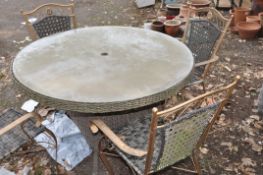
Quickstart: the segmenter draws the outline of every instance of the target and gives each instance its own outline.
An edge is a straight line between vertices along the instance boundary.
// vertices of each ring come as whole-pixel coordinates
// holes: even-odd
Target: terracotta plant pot
[[[247,16],[246,18],[246,22],[255,22],[260,23],[260,21],[259,16]]]
[[[165,28],[165,33],[169,35],[174,37],[178,33],[180,25],[181,25],[181,21],[177,20],[168,20],[164,22]]]
[[[230,25],[230,26],[234,26],[235,25],[234,18],[234,9],[233,9],[229,11],[229,13],[232,18]]]
[[[246,16],[248,15],[249,11],[249,9],[240,7],[239,8],[235,8],[234,11],[234,22],[236,26],[239,22],[245,22],[246,20]]]
[[[238,34],[238,31],[236,25],[235,27],[234,13],[234,9],[233,9],[229,11],[229,13],[231,17],[230,29],[232,33],[237,34]]]
[[[259,36],[263,37],[263,12],[261,12],[258,14],[259,18],[261,27],[260,33],[259,31]]]
[[[251,7],[252,14],[256,15],[261,12],[263,12],[263,0],[253,0],[252,3],[252,9]]]
[[[159,21],[153,21],[151,27],[151,29],[155,31],[164,32],[164,26],[163,22]]]
[[[263,26],[263,12],[260,12],[258,15],[260,22],[261,26]]]
[[[175,16],[179,15],[180,12],[181,4],[168,4],[166,5],[167,11],[167,15],[170,16]]]
[[[189,6],[187,5],[182,5],[180,9],[180,11],[179,16],[185,18],[187,18],[189,15]]]
[[[171,20],[175,18],[175,16],[166,15],[166,19],[169,20]]]
[[[241,39],[252,39],[256,38],[257,35],[261,27],[259,23],[255,22],[241,22],[237,24],[238,32],[239,30],[239,35]]]
[[[211,3],[211,1],[209,0],[191,0],[187,2],[187,4],[197,8],[209,7]]]

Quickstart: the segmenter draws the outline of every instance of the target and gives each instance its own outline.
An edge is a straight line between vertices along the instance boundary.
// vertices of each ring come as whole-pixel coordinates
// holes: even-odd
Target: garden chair
[[[201,170],[198,161],[197,152],[202,143],[204,142],[209,131],[216,120],[226,102],[231,95],[234,88],[240,78],[238,75],[235,81],[228,85],[217,90],[205,93],[190,100],[173,107],[160,111],[156,108],[152,108],[152,116],[147,116],[143,119],[136,120],[125,126],[116,130],[116,134],[101,120],[92,120],[90,128],[93,133],[100,131],[106,136],[99,143],[100,157],[108,172],[112,175],[115,174],[107,158],[107,154],[116,157],[117,155],[123,158],[134,174],[141,174],[145,175],[157,172],[167,167],[171,167],[178,170],[200,174]],[[172,166],[175,165],[174,164],[188,157],[192,157],[193,166],[195,170],[190,170]],[[204,106],[205,102],[197,106],[202,102],[211,100],[212,98],[214,102]],[[193,110],[190,111],[190,105]],[[113,154],[114,150],[117,154]],[[103,145],[109,145],[109,147],[105,146]]]
[[[56,33],[69,30],[77,27],[76,22],[76,18],[74,12],[74,3],[66,4],[62,4],[48,3],[50,4],[45,4],[38,7],[31,11],[21,11],[21,13],[25,21],[28,31],[30,35],[31,39],[35,40],[39,38],[45,37]]]
[[[213,63],[214,63],[220,58],[216,55],[228,28],[230,24],[231,18],[230,20],[223,17],[221,13],[214,8],[206,7],[208,8],[199,8],[197,9],[191,8],[189,14],[194,12],[195,17],[187,19],[186,29],[183,36],[182,40],[189,48],[192,52],[195,60],[195,65],[194,74],[190,84],[189,85],[199,84],[201,83],[205,92],[205,84],[204,80],[205,80]]]
[[[10,123],[4,126],[1,126],[0,133],[0,139],[8,139],[9,141],[15,139],[16,142],[20,142],[16,140],[19,139],[17,140],[21,139],[19,135],[15,134],[8,134],[11,130],[16,128],[20,126],[22,131],[25,135],[31,142],[32,143],[34,143],[34,139],[32,137],[36,136],[34,135],[33,135],[27,132],[27,131],[24,127],[27,121],[28,122],[30,119],[30,123],[27,124],[31,125],[33,124],[33,120],[31,119],[35,119],[35,127],[39,128],[41,127],[41,132],[42,131],[44,130],[49,136],[53,138],[54,142],[54,147],[57,148],[57,141],[56,137],[53,133],[52,131],[45,127],[42,127],[41,126],[41,122],[43,121],[43,117],[40,111],[40,114],[35,112],[30,112],[23,115],[20,114],[20,117],[16,119]],[[1,120],[7,120],[9,119],[1,118]],[[35,128],[32,126],[30,126],[31,129]],[[16,137],[11,139],[9,137]],[[57,163],[54,164],[57,166]]]

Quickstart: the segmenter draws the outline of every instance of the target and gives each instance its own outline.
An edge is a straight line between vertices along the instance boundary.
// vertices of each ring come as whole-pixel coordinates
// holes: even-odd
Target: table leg
[[[67,112],[67,113],[77,126],[78,126],[82,133],[87,139],[88,143],[93,151],[91,156],[87,157],[81,164],[74,169],[74,173],[76,170],[76,174],[80,175],[84,174],[99,175],[105,175],[107,174],[104,169],[103,165],[100,160],[99,158],[98,143],[100,139],[103,136],[99,133],[95,135],[93,134],[92,134],[88,126],[89,126],[89,122],[94,119],[101,119],[113,130],[121,127],[126,125],[131,121],[138,118],[142,118],[146,115],[150,115],[151,113],[151,109],[152,108],[136,112],[124,114],[106,115],[108,114],[100,115],[101,116],[96,115],[74,112]],[[114,161],[114,166],[118,167],[119,166],[123,166],[120,162],[116,161],[115,163]]]

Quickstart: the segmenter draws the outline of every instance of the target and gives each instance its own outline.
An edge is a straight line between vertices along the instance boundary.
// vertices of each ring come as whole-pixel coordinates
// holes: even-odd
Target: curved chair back
[[[230,24],[230,20],[222,16],[222,14],[214,8],[206,7],[208,8],[192,9],[190,10],[189,14],[195,13],[194,18],[189,18],[186,25],[186,29],[182,41],[189,47],[193,54],[196,63],[207,61],[211,59],[215,58],[217,52],[221,44],[227,30]],[[211,65],[211,63],[198,67],[197,72],[198,76],[205,77]]]
[[[160,150],[160,154],[155,168],[156,171],[172,165],[179,161],[184,159],[192,155],[192,151],[194,150],[196,145],[205,129],[209,123],[209,121],[213,118],[214,114],[219,106],[220,102],[212,105],[195,110],[182,116],[178,116],[178,120],[175,120],[169,123],[158,129],[160,134],[161,134],[162,142]]]
[[[145,171],[144,174],[155,172],[164,168],[170,166],[183,159],[187,157],[192,155],[193,153],[205,140],[209,130],[211,128],[229,97],[231,96],[232,92],[240,77],[238,76],[234,82],[220,89],[205,93],[190,100],[180,104],[174,107],[161,111],[156,108],[153,109],[152,118],[150,128],[148,144],[148,149],[146,159]],[[157,131],[161,136],[161,146],[160,148],[159,155],[154,155],[154,143],[156,143],[156,136]],[[165,124],[158,126],[159,121],[166,121]]]
[[[76,18],[74,12],[74,3],[66,4],[62,4],[48,3],[50,4],[45,4],[38,7],[31,11],[26,11],[28,12],[21,11],[22,17],[23,15],[28,30],[31,38],[34,40],[51,35],[60,32],[66,31],[76,27]]]

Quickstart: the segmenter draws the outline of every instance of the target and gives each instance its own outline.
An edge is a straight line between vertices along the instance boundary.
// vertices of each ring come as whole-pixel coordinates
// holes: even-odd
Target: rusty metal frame
[[[202,101],[206,101],[207,98],[224,92],[225,94],[224,98],[221,101],[212,118],[199,139],[192,153],[192,160],[194,171],[182,168],[174,167],[172,168],[179,170],[192,173],[201,174],[201,168],[199,164],[198,157],[196,153],[199,149],[199,148],[205,141],[207,137],[209,131],[217,119],[219,115],[227,101],[230,97],[235,87],[240,79],[240,76],[236,76],[235,80],[230,84],[226,86],[219,89],[208,92],[191,99],[176,106],[159,112],[157,108],[152,108],[152,116],[149,133],[148,145],[145,164],[144,175],[147,175],[153,173],[151,170],[151,165],[153,156],[155,139],[156,137],[156,133],[158,128],[164,125],[157,126],[158,119],[164,115],[168,113],[169,114],[172,112],[178,112],[192,104],[198,103]],[[114,175],[113,169],[110,164],[107,160],[105,152],[101,145],[101,140],[99,146],[100,153],[100,157],[110,175]],[[105,136],[109,138],[107,133],[101,125],[96,125],[96,122],[92,122],[91,126],[92,130],[98,132],[98,130],[102,131]],[[124,142],[120,142],[119,145],[125,144]],[[93,128],[97,127],[97,129]]]
[[[226,92],[226,94],[224,98],[221,102],[214,115],[212,119],[201,136],[194,150],[193,151],[193,163],[195,168],[195,172],[199,175],[201,171],[200,166],[197,160],[196,150],[197,152],[199,148],[203,143],[204,143],[207,137],[209,131],[215,122],[218,118],[219,115],[227,101],[230,97],[237,83],[240,79],[240,76],[237,76],[234,81],[230,84],[226,86],[219,89],[215,90],[205,93],[187,101],[176,106],[159,112],[157,108],[153,108],[152,113],[153,116],[152,119],[150,127],[150,133],[148,143],[148,148],[146,158],[146,162],[144,175],[147,175],[150,171],[152,159],[154,148],[155,139],[157,128],[157,124],[158,118],[167,113],[175,112],[180,110],[186,106],[193,103],[203,100],[207,99],[206,98],[222,92]]]
[[[24,124],[30,119],[34,118],[36,122],[36,127],[40,127],[43,120],[42,116],[39,114],[35,112],[30,112],[23,115],[17,119],[6,126],[0,129],[0,136],[3,135],[9,131],[13,129],[18,126],[20,126],[24,134],[28,137],[32,144],[34,141],[26,131],[24,128]],[[55,143],[55,151],[56,149],[55,156],[56,161],[57,159],[57,147],[58,143],[56,137],[53,132],[48,129],[45,126],[44,129],[53,139]],[[56,169],[58,169],[58,164],[56,164]]]
[[[219,60],[219,58],[217,55],[217,53],[220,47],[232,20],[232,16],[228,19],[223,16],[219,11],[212,7],[200,8],[198,8],[190,7],[188,18],[186,24],[186,28],[184,34],[182,38],[182,42],[186,43],[188,34],[190,29],[190,19],[192,14],[207,13],[211,12],[213,16],[215,16],[221,20],[222,21],[226,22],[226,23],[220,35],[213,48],[212,53],[209,59],[209,60],[198,63],[195,64],[195,67],[204,66],[205,66],[205,69],[201,77],[201,78],[203,81],[201,81],[203,87],[204,93],[205,91],[205,84],[204,80],[205,80],[208,74],[211,67],[215,62]]]

